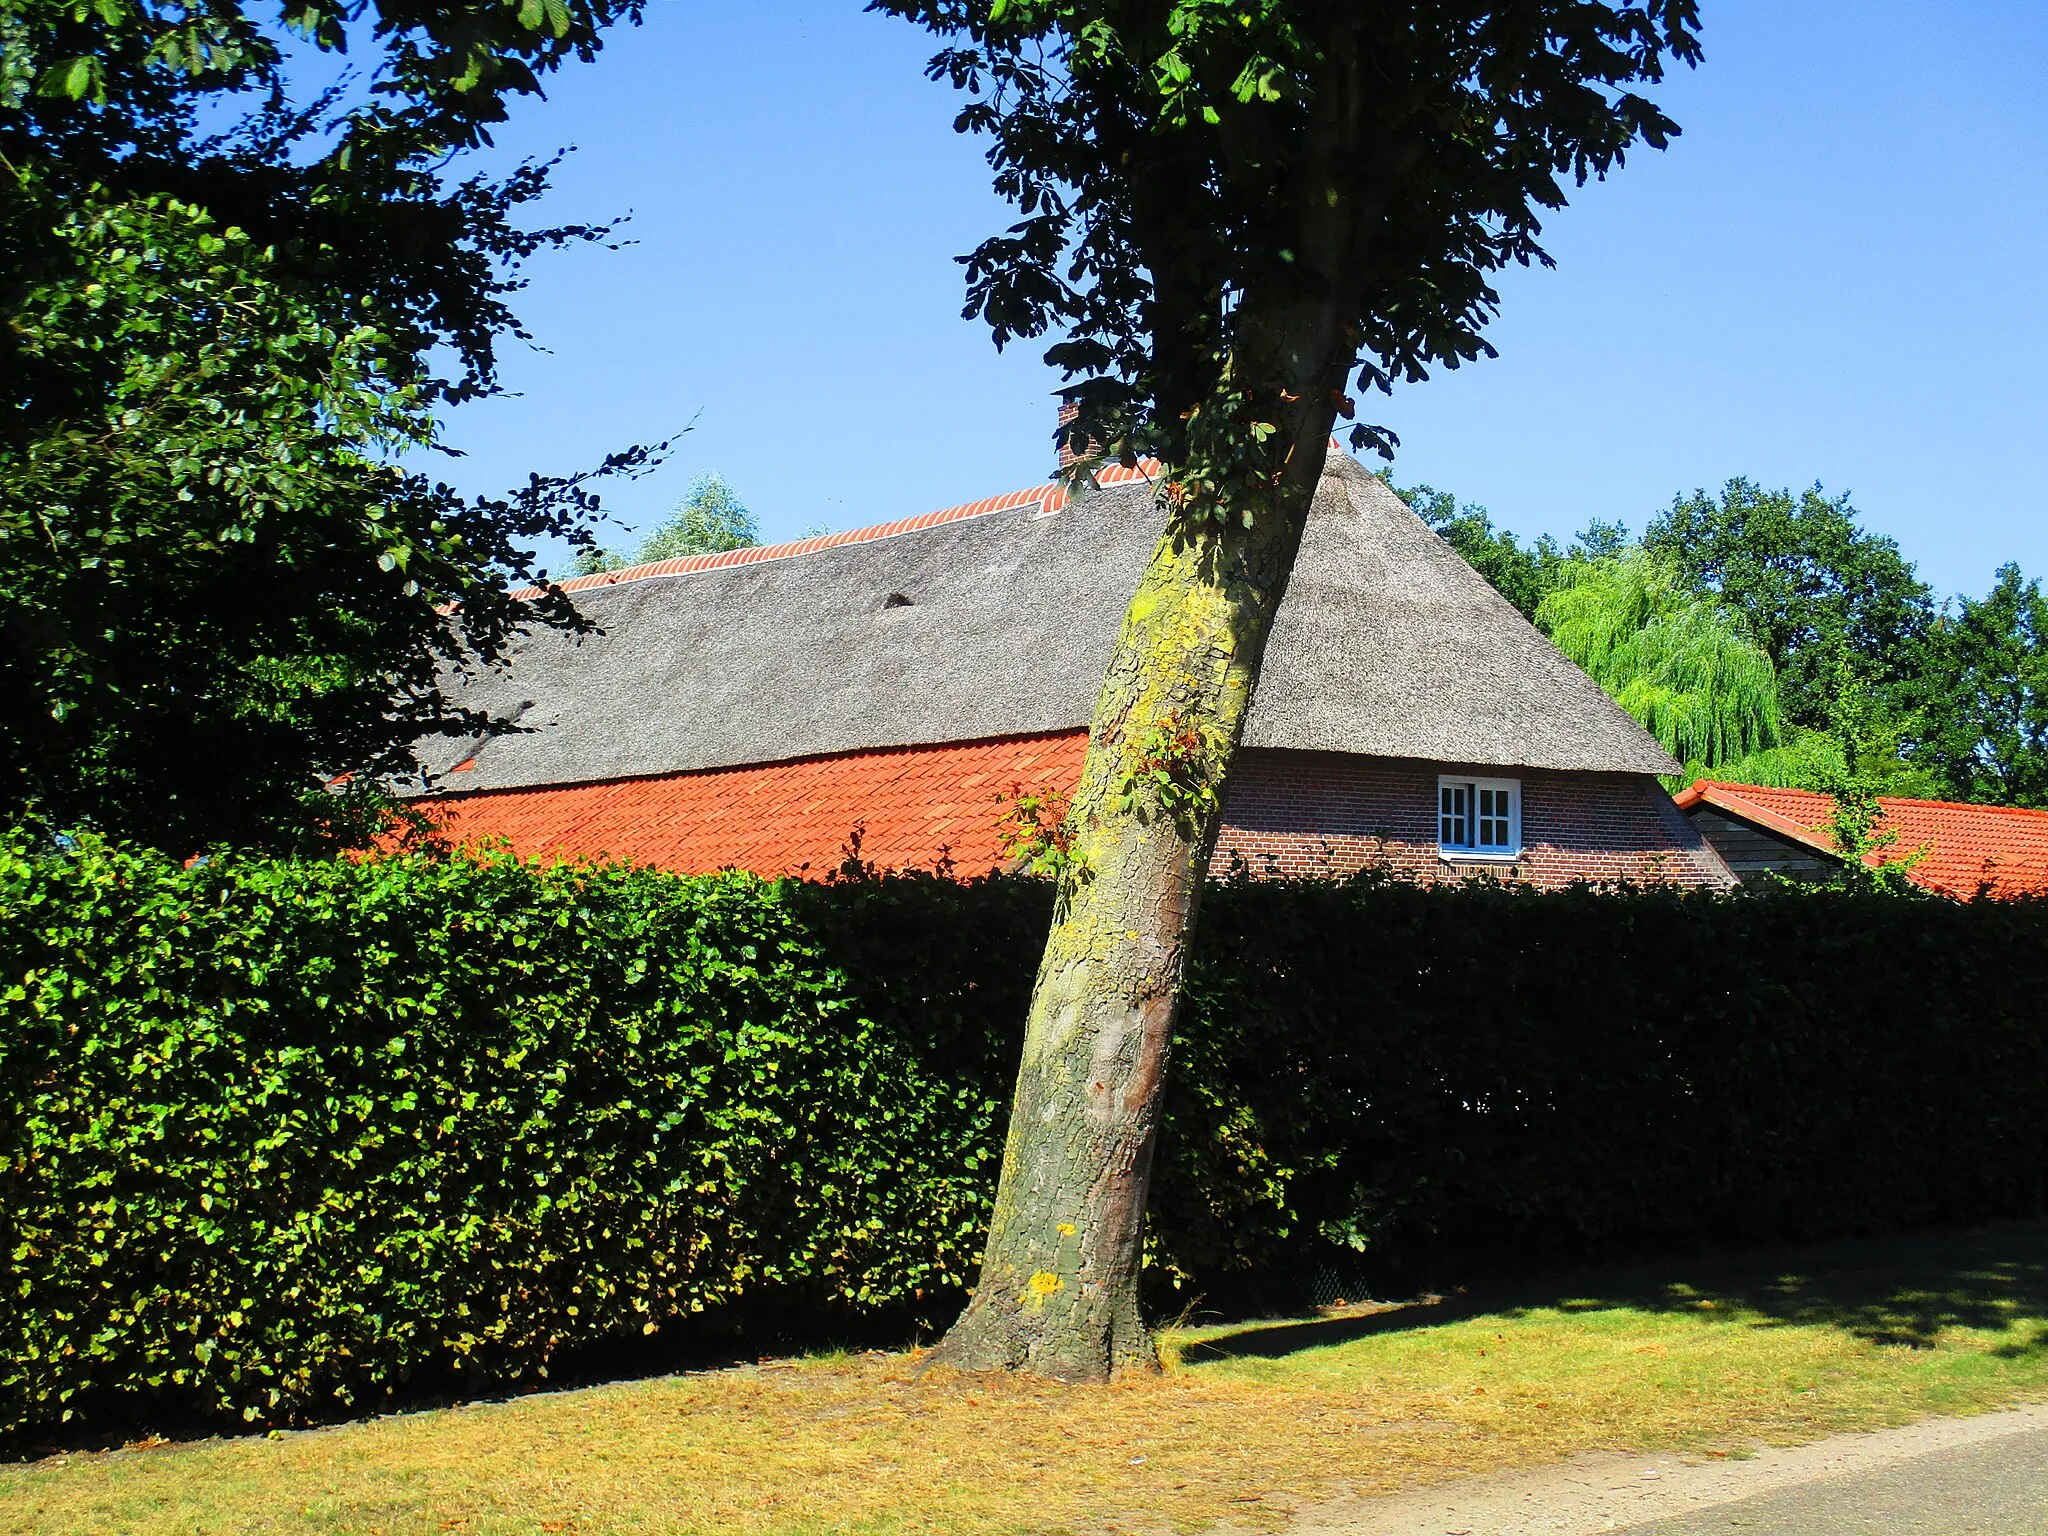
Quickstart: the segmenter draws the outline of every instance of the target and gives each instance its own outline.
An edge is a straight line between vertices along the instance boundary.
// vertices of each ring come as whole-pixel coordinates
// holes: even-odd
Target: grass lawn
[[[818,1356],[385,1418],[320,1431],[66,1456],[0,1467],[0,1530],[162,1536],[219,1533],[797,1533],[1187,1531],[1225,1520],[1256,1531],[1283,1528],[1290,1511],[1337,1493],[1401,1487],[1595,1449],[1686,1449],[1709,1456],[2048,1396],[2048,1224],[1588,1274],[1396,1308],[1336,1310],[1313,1318],[1178,1330],[1165,1340],[1172,1370],[1099,1390],[916,1374],[909,1356]]]

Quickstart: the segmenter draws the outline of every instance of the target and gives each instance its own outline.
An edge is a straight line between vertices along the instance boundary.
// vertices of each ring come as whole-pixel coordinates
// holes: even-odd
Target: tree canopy
[[[1921,648],[1922,671],[1916,680],[1904,756],[1916,767],[1939,776],[1953,797],[1966,800],[2048,807],[2048,604],[2038,580],[2026,580],[2015,564],[2001,567],[1992,590],[1982,599],[1960,598],[1934,620]]]
[[[591,477],[539,479],[502,498],[464,498],[412,465],[439,445],[439,411],[497,391],[496,344],[518,328],[508,304],[526,256],[603,230],[523,227],[519,216],[546,189],[547,167],[529,164],[499,178],[456,176],[451,155],[484,142],[506,103],[566,58],[586,55],[632,4],[283,6],[267,16],[240,4],[0,2],[0,570],[0,803],[10,815],[88,822],[184,852],[218,839],[282,843],[363,835],[347,800],[319,788],[342,774],[360,788],[411,765],[411,744],[429,731],[495,729],[451,706],[435,684],[442,666],[494,664],[521,626],[579,622],[559,592],[516,601],[510,591],[545,576],[532,550],[547,535],[587,540]],[[367,59],[359,80],[295,102],[288,62],[294,48]],[[630,473],[648,457],[632,450],[599,470]]]
[[[1715,498],[1700,490],[1678,499],[1645,529],[1643,545],[1676,564],[1688,584],[1714,593],[1742,616],[1779,671],[1787,718],[1800,725],[1824,729],[1831,724],[1843,670],[1868,687],[1893,689],[1911,676],[1917,642],[1933,616],[1932,595],[1892,539],[1862,529],[1847,494],[1830,497],[1817,485],[1799,494],[1767,490],[1744,478],[1735,478]]]
[[[1676,125],[1634,86],[1662,80],[1666,58],[1699,59],[1696,1],[1344,4],[1331,0],[872,0],[950,39],[929,72],[970,93],[957,126],[990,137],[989,164],[1021,221],[966,256],[970,313],[987,320],[997,344],[1058,332],[1046,358],[1065,373],[1078,414],[1060,430],[1063,443],[1124,458],[1151,453],[1180,470],[1185,501],[1213,513],[1229,486],[1272,469],[1275,405],[1265,374],[1284,370],[1264,329],[1280,311],[1326,318],[1340,353],[1315,362],[1346,417],[1348,375],[1370,390],[1492,354],[1481,332],[1499,307],[1489,276],[1506,265],[1550,261],[1539,243],[1542,213],[1565,205],[1564,179],[1604,175],[1638,142],[1662,148]],[[1360,423],[1352,444],[1386,448],[1391,434]]]
[[[719,473],[712,473],[699,477],[668,519],[652,532],[639,551],[640,561],[655,561],[685,555],[721,552],[759,544],[759,527],[754,517]]]
[[[1596,521],[1566,549],[1547,536],[1527,545],[1480,507],[1424,485],[1400,493],[1429,525],[1685,761],[1687,773],[1861,795],[1879,793],[2024,805],[2048,805],[2048,602],[2016,566],[2003,567],[1985,598],[1959,597],[1940,609],[1896,542],[1863,529],[1847,495],[1764,489],[1738,476],[1715,498],[1697,490],[1652,519],[1641,540],[1629,541],[1621,524]],[[1737,722],[1753,711],[1740,700],[1759,661],[1769,667],[1779,729],[1775,743],[1759,746]],[[1685,653],[1723,660],[1693,674],[1715,686],[1666,697],[1656,677]],[[1756,657],[1731,665],[1743,647]]]
[[[1749,637],[1740,618],[1685,583],[1673,564],[1639,547],[1622,554],[1571,562],[1537,606],[1536,620],[1556,644],[1652,733],[1693,777],[1777,748],[1783,742],[1777,679],[1769,658]]]

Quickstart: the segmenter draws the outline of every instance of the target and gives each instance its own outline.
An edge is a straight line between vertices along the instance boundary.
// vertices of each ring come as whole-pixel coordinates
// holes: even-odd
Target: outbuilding
[[[2048,810],[1880,796],[1865,863],[1898,863],[1908,881],[1930,892],[1962,900],[2048,895]],[[1702,779],[1681,791],[1675,801],[1739,879],[1748,885],[1776,877],[1798,881],[1831,879],[1844,864],[1833,832],[1834,801],[1813,791]]]

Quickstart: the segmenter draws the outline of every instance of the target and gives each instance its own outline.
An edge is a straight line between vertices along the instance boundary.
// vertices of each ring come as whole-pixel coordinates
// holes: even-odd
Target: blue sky
[[[1454,490],[1520,533],[1568,535],[1596,516],[1638,527],[1677,492],[1743,473],[1769,484],[1849,490],[1868,525],[1895,536],[1939,592],[1982,592],[2003,560],[2048,576],[2048,501],[2038,463],[2048,442],[2048,70],[2048,5],[2029,0],[1705,0],[1707,64],[1670,82],[1663,99],[1687,131],[1669,153],[1644,152],[1551,220],[1547,242],[1559,268],[1508,274],[1493,340],[1501,355],[1371,403],[1404,440],[1395,478]],[[921,78],[929,39],[850,0],[652,0],[646,26],[617,33],[598,62],[560,76],[499,135],[498,157],[575,147],[548,210],[563,221],[632,214],[626,251],[583,250],[536,259],[519,309],[543,349],[509,353],[510,398],[463,409],[449,421],[453,481],[477,491],[590,464],[609,449],[695,424],[665,471],[606,497],[627,528],[651,526],[701,471],[722,471],[774,538],[907,516],[1044,479],[1056,379],[1028,346],[997,355],[979,323],[962,320],[959,254],[1007,221],[974,143],[951,132],[952,93]]]

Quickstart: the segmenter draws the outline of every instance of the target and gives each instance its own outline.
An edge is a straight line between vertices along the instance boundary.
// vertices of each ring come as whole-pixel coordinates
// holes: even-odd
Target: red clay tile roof
[[[456,841],[503,839],[523,856],[612,857],[691,874],[734,866],[764,875],[824,876],[843,862],[853,830],[861,829],[861,858],[884,869],[932,868],[948,856],[960,876],[981,874],[1008,861],[995,830],[1004,812],[998,800],[1015,786],[1070,792],[1078,780],[1088,734],[1078,731],[989,741],[842,754],[769,764],[550,788],[505,790],[446,797],[425,806]]]
[[[1908,877],[1925,888],[1958,898],[2048,893],[2048,811],[1881,796],[1883,816],[1876,830],[1898,836],[1877,858],[1897,859],[1925,849],[1925,856],[1908,870]],[[1700,780],[1674,797],[1681,810],[1703,802],[1823,852],[1834,852],[1828,828],[1833,808],[1827,796],[1804,790]]]
[[[560,581],[560,589],[571,592],[648,578],[785,559],[836,546],[864,543],[1037,503],[1048,515],[1063,510],[1070,502],[1065,486],[1053,483],[1005,493],[966,504],[877,525],[777,544],[752,546],[709,554],[683,556]],[[1114,464],[1096,473],[1096,483],[1105,488],[1154,478],[1161,468],[1157,459],[1141,459],[1133,469]],[[515,590],[513,597],[525,599],[540,596],[540,587]]]

